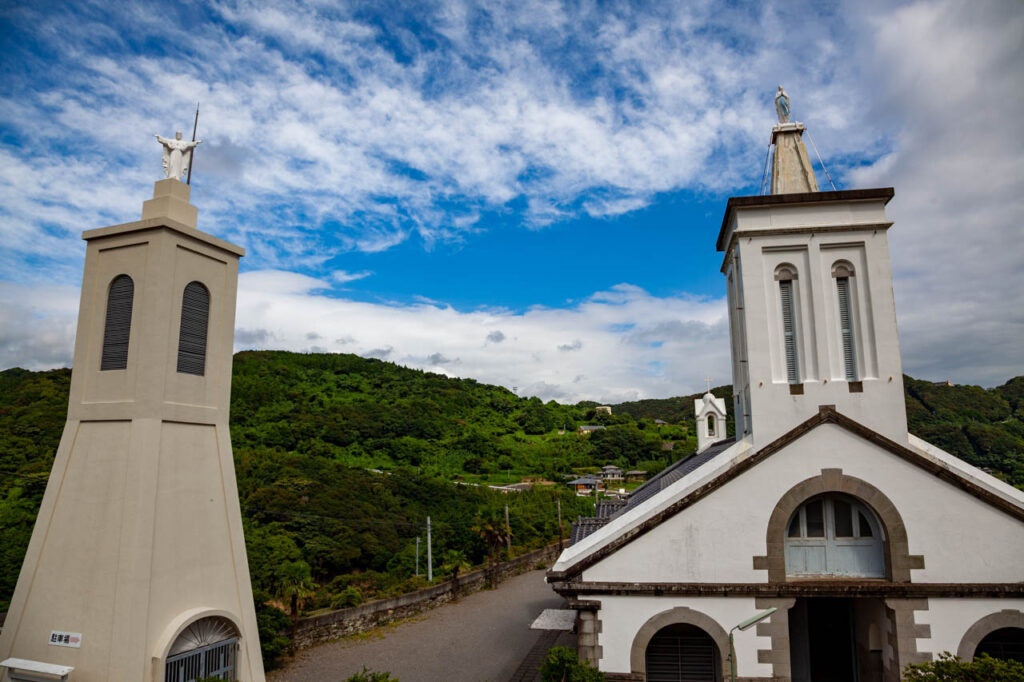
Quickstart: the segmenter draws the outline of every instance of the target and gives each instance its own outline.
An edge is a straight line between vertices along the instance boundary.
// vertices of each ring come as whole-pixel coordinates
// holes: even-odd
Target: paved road
[[[405,623],[386,632],[382,638],[342,640],[317,646],[299,653],[295,661],[284,668],[268,674],[268,680],[275,682],[331,682],[343,680],[365,667],[375,671],[388,671],[403,682],[506,682],[538,641],[540,633],[529,629],[529,625],[544,608],[563,608],[564,601],[545,584],[543,571],[532,571],[503,582],[498,589],[476,592],[457,601],[423,613],[416,622]]]

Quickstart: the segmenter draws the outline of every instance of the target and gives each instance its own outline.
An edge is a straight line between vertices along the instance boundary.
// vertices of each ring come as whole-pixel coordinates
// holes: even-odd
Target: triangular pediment
[[[706,498],[731,481],[765,461],[821,426],[831,424],[895,456],[981,500],[1020,521],[1024,521],[1024,495],[965,463],[913,437],[910,442],[916,447],[900,444],[840,413],[831,405],[820,406],[818,413],[752,454],[744,455],[740,447],[742,442],[722,450],[668,488],[663,489],[585,538],[576,552],[566,550],[548,574],[549,582],[575,579],[586,569],[601,561],[701,500]]]

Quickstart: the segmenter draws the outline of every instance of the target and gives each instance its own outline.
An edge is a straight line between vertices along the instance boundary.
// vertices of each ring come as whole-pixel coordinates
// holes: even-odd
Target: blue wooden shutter
[[[857,375],[850,299],[849,282],[849,277],[836,277],[842,349],[844,361],[845,378],[849,381],[857,381]]]
[[[133,281],[129,276],[121,274],[113,279],[109,286],[100,371],[126,369],[131,324],[134,288]]]
[[[198,282],[191,282],[185,287],[182,305],[177,368],[177,372],[203,376],[205,372],[205,364],[210,298],[209,292],[205,286]]]
[[[795,331],[795,325],[793,299],[792,280],[779,280],[782,312],[782,325],[786,366],[788,382],[792,384],[799,383],[797,360],[797,341]]]

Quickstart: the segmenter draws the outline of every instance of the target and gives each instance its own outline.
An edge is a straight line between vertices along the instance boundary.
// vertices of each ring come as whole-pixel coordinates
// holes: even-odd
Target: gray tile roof
[[[598,503],[595,517],[580,517],[572,525],[570,540],[570,546],[583,539],[605,525],[609,521],[628,510],[642,504],[662,490],[695,470],[732,446],[735,440],[723,440],[714,443],[702,452],[694,454],[673,464],[632,492],[624,504],[620,502],[603,501]]]
[[[702,452],[696,453],[673,464],[633,491],[628,498],[626,509],[630,509],[635,507],[693,471],[733,445],[734,440],[722,440],[714,443]]]

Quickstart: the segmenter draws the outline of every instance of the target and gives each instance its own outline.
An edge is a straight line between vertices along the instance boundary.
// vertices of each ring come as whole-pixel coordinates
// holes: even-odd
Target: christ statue
[[[163,147],[163,166],[165,177],[182,180],[186,174],[191,163],[191,159],[194,149],[203,140],[183,141],[181,131],[175,133],[175,139],[164,138],[158,134],[154,135]]]

